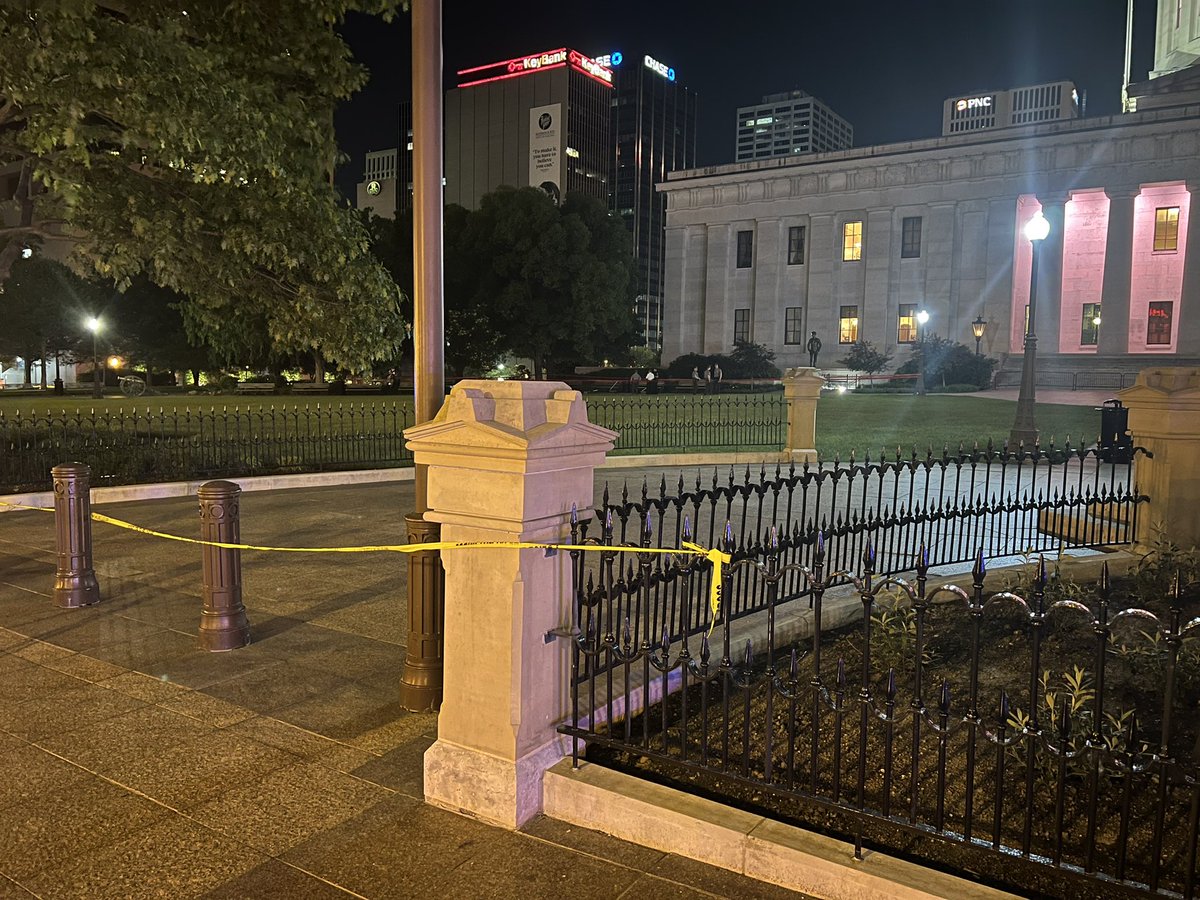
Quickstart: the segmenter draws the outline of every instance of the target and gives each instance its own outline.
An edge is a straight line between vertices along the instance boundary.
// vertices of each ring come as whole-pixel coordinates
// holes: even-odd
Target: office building
[[[457,87],[447,92],[445,104],[445,201],[476,209],[484,195],[503,185],[541,187],[557,199],[576,191],[608,202],[609,189],[611,106],[614,79],[612,71],[595,60],[567,47],[460,70]]]
[[[397,208],[397,161],[398,151],[395,147],[366,153],[363,180],[357,185],[356,196],[356,208],[369,210],[375,214],[387,218],[394,218]]]
[[[853,127],[821,100],[801,90],[765,95],[759,104],[738,108],[735,151],[735,159],[739,162],[771,158],[788,157],[846,149],[853,146]]]
[[[674,68],[649,55],[612,53],[598,58],[598,62],[611,68],[615,78],[611,110],[610,210],[621,217],[633,237],[637,284],[635,307],[644,347],[661,348],[661,326],[666,198],[656,190],[669,172],[696,166],[697,95],[681,84]]]
[[[1082,113],[1082,98],[1074,83],[1068,80],[996,91],[978,91],[949,98],[944,101],[942,134],[946,135],[1080,117]]]

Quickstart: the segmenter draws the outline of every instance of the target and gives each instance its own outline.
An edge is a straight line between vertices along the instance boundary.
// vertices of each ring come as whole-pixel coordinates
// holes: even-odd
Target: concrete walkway
[[[224,655],[198,651],[199,549],[95,525],[95,554],[104,602],[90,609],[60,610],[52,606],[54,524],[51,514],[31,511],[0,515],[0,898],[88,898],[439,897],[552,898],[682,897],[779,898],[799,895],[691,861],[541,818],[517,834],[423,805],[421,758],[436,732],[436,716],[404,713],[395,702],[405,643],[405,562],[399,556],[244,553],[245,598],[256,642]],[[402,512],[412,506],[412,483],[255,492],[242,500],[243,541],[268,545],[323,546],[403,542]],[[169,532],[191,535],[198,531],[194,497],[105,505],[104,513]]]

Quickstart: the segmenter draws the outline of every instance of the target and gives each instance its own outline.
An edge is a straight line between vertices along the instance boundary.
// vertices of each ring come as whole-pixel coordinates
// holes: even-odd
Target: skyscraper
[[[613,72],[595,60],[567,47],[460,70],[458,87],[447,92],[445,108],[445,202],[477,209],[483,196],[502,185],[540,187],[557,198],[576,191],[607,201],[610,151],[610,111],[613,88]]]
[[[650,56],[614,52],[598,58],[599,63],[611,67],[615,77],[615,94],[611,109],[611,130],[610,209],[621,217],[633,236],[637,284],[636,314],[640,324],[644,346],[661,349],[661,302],[664,280],[666,198],[657,191],[657,185],[665,180],[668,172],[690,168],[696,165],[697,95],[679,83],[675,69]]]
[[[801,90],[765,95],[760,103],[738,108],[735,151],[738,162],[780,157],[787,157],[846,149],[853,147],[853,126],[821,100]]]

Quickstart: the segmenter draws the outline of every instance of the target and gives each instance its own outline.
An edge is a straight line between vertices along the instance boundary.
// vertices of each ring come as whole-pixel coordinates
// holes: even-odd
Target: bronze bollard
[[[53,467],[51,471],[54,490],[55,530],[57,561],[54,595],[56,607],[74,608],[95,604],[101,600],[100,589],[93,567],[90,498],[90,469],[86,464],[69,463]]]
[[[210,651],[225,651],[239,648],[251,643],[251,634],[241,594],[241,550],[203,545],[203,606],[199,634],[201,648]],[[239,500],[241,489],[237,484],[225,481],[212,481],[202,485],[198,490],[202,540],[229,543],[240,543]]]
[[[442,701],[443,683],[443,631],[445,575],[439,550],[408,553],[409,604],[408,615],[409,631],[406,656],[400,684],[400,706],[406,710],[419,712],[439,709]],[[437,542],[440,536],[440,523],[426,521],[419,512],[405,516],[409,543]]]

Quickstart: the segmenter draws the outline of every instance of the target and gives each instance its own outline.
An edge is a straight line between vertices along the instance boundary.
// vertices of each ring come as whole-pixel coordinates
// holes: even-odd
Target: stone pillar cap
[[[1159,367],[1141,370],[1134,385],[1119,392],[1118,396],[1128,405],[1128,401],[1163,399],[1168,397],[1181,399],[1200,398],[1200,367]]]
[[[607,452],[619,434],[587,421],[587,409],[581,393],[560,382],[467,380],[456,384],[434,420],[406,429],[404,434],[415,455],[453,448],[460,452],[481,451],[499,458],[529,457],[540,451],[604,447]]]

